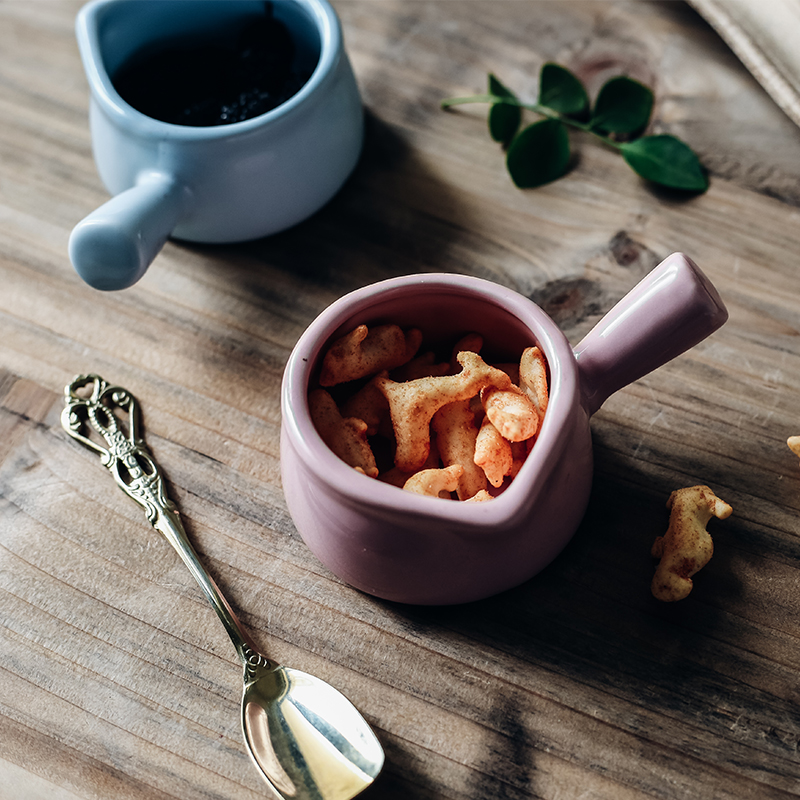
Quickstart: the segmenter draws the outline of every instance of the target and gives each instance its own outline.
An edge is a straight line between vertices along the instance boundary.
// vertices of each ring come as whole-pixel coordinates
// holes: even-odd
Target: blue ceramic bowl
[[[76,225],[68,246],[73,265],[86,282],[99,289],[123,289],[140,279],[169,236],[194,242],[215,243],[243,241],[274,234],[305,219],[330,200],[353,170],[362,148],[363,110],[353,71],[345,52],[339,20],[327,0],[273,0],[274,16],[287,26],[296,45],[297,57],[314,71],[299,91],[277,108],[254,118],[230,124],[196,127],[161,122],[138,111],[121,98],[111,81],[117,69],[134,54],[170,39],[210,40],[230,22],[263,11],[264,3],[250,0],[94,0],[80,10],[76,24],[77,39],[91,93],[90,120],[94,157],[101,179],[114,198]]]

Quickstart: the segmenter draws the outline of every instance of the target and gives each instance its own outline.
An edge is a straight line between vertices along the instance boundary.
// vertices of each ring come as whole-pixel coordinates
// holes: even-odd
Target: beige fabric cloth
[[[800,0],[687,0],[715,29],[776,102],[795,123],[800,125]]]

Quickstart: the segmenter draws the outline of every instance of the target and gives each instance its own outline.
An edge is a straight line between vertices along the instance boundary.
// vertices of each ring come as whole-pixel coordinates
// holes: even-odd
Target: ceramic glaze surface
[[[573,350],[559,329],[542,310],[516,292],[479,279],[455,275],[414,275],[375,284],[345,296],[323,312],[302,335],[289,358],[283,380],[281,451],[282,479],[288,507],[302,538],[320,561],[346,582],[364,591],[390,600],[418,604],[452,604],[480,599],[512,587],[535,575],[555,558],[572,537],[586,510],[593,477],[589,417],[613,391],[680,354],[722,325],[728,314],[714,288],[690,260],[678,253],[661,264]],[[310,420],[307,397],[327,343],[359,324],[390,324],[422,328],[426,343],[476,330],[485,338],[484,352],[497,359],[518,357],[524,347],[537,343],[546,356],[550,375],[550,403],[537,441],[518,475],[502,495],[489,502],[470,504],[416,495],[359,474],[335,456],[323,443]]]
[[[263,4],[237,0],[96,0],[82,9],[75,24],[78,41],[91,92],[90,121],[95,161],[104,186],[115,197],[76,226],[70,241],[70,256],[77,272],[97,289],[122,289],[139,279],[169,236],[197,242],[215,243],[242,241],[276,233],[309,217],[332,198],[357,164],[363,142],[363,110],[355,79],[343,43],[339,21],[327,0],[275,0],[275,16],[286,24],[298,45],[298,57],[316,66],[309,80],[296,95],[266,114],[237,123],[200,128],[169,124],[145,116],[124,102],[113,87],[113,72],[128,56],[160,37],[205,35],[226,20],[255,12]]]

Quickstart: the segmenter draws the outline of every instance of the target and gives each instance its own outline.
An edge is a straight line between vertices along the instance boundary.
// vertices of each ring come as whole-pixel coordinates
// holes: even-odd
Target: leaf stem
[[[446,109],[451,106],[474,103],[484,103],[495,104],[500,103],[519,107],[549,118],[556,119],[569,126],[593,135],[609,146],[617,150],[621,150],[621,144],[597,131],[587,124],[561,114],[554,110],[542,105],[525,103],[516,98],[489,94],[482,94],[441,100],[441,107]]]

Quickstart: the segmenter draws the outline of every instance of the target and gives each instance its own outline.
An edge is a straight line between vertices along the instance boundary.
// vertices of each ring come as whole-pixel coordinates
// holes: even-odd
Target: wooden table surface
[[[66,255],[71,226],[107,198],[92,161],[87,115],[88,91],[72,29],[79,2],[0,2],[0,795],[2,799],[262,798],[268,795],[243,748],[239,726],[240,669],[225,633],[180,561],[92,456],[65,436],[59,425],[63,388],[77,373],[95,372],[132,390],[143,407],[146,440],[166,473],[192,541],[258,641],[275,659],[327,679],[351,698],[373,725],[388,754],[370,798],[780,798],[800,795],[800,464],[785,443],[800,431],[800,134],[700,17],[682,2],[490,0],[335,0],[368,115],[365,151],[353,178],[326,208],[288,233],[234,247],[169,243],[140,283],[119,293],[98,293],[78,279]],[[367,597],[333,577],[307,550],[287,513],[279,473],[279,382],[291,348],[310,321],[336,298],[364,284],[411,272],[446,271],[487,277],[535,299],[554,317],[574,345],[650,268],[673,251],[686,251],[716,284],[731,313],[727,325],[696,348],[610,398],[592,421],[597,472],[589,508],[574,539],[550,567],[520,587],[484,601],[453,607],[408,607]],[[689,200],[651,189],[600,143],[577,136],[577,161],[567,177],[537,190],[518,191],[505,173],[502,152],[486,135],[485,106],[442,112],[441,98],[483,91],[488,71],[532,101],[539,67],[548,59],[571,67],[595,93],[607,76],[628,72],[656,90],[653,129],[675,133],[693,145],[712,174],[709,193]],[[664,605],[650,595],[652,540],[667,529],[666,500],[672,489],[705,482],[735,509],[732,517],[710,524],[717,549],[686,600]]]

